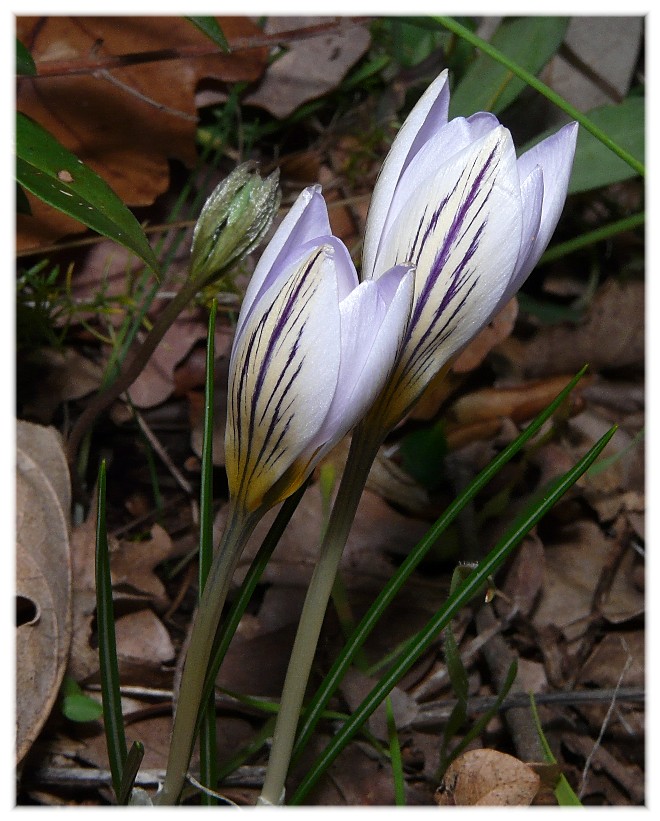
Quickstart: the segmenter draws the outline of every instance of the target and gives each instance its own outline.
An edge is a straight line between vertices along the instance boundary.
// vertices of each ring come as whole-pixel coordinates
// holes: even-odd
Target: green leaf
[[[584,192],[638,176],[633,168],[614,154],[591,134],[580,128],[579,132],[572,175],[569,187],[569,193]],[[608,105],[589,111],[589,118],[613,140],[641,162],[644,163],[645,145],[645,102],[643,98],[629,97],[618,105]]]
[[[517,77],[506,67],[495,62],[484,53],[480,53],[453,92],[450,101],[450,117],[468,116],[476,111],[487,110],[497,113],[502,111],[516,99],[526,86],[525,82]],[[539,72],[561,45],[568,23],[568,18],[539,16],[507,20],[501,24],[491,39],[491,44],[521,67],[534,74]]]
[[[16,39],[16,74],[24,76],[33,76],[37,74],[36,66],[30,53],[26,47],[22,44],[20,40]]]
[[[211,16],[187,16],[186,19],[188,20],[208,37],[226,53],[230,53],[231,49],[222,30],[215,17]]]
[[[75,680],[69,676],[66,676],[62,686],[62,697],[61,708],[62,712],[67,719],[77,722],[87,722],[99,719],[103,713],[103,707],[99,702],[85,695]]]
[[[563,774],[561,774],[554,790],[557,800],[560,806],[582,806],[582,804]],[[530,693],[530,706],[535,725],[546,763],[554,764],[557,763],[546,737],[543,731],[533,693]]]
[[[586,365],[547,408],[539,414],[527,428],[491,462],[449,506],[409,555],[386,585],[362,619],[342,651],[337,657],[327,675],[309,703],[300,725],[293,755],[295,760],[301,756],[321,714],[356,655],[384,612],[416,568],[438,540],[465,507],[508,462],[531,440],[567,397],[585,373]]]
[[[616,431],[616,426],[603,436],[573,468],[553,482],[540,502],[525,508],[496,546],[450,597],[447,602],[419,633],[413,636],[407,643],[401,658],[377,684],[358,707],[353,711],[350,719],[337,731],[321,754],[313,763],[289,802],[294,805],[302,803],[305,797],[328,767],[398,682],[436,639],[438,633],[448,625],[450,621],[479,591],[526,535],[590,466],[606,446]]]
[[[18,111],[16,133],[16,180],[25,188],[50,205],[76,219],[88,227],[128,248],[157,273],[160,267],[143,231],[133,214],[102,179],[65,148],[50,134],[38,124]]]
[[[122,792],[122,776],[127,757],[127,751],[122,710],[116,643],[114,613],[112,597],[112,585],[106,523],[106,463],[101,461],[98,478],[95,576],[96,588],[98,642],[100,673],[106,742],[114,792],[118,800]]]

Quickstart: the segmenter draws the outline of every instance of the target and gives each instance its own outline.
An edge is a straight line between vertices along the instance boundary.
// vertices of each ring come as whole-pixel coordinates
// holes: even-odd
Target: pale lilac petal
[[[273,284],[279,278],[288,274],[289,265],[293,262],[292,256],[300,256],[302,247],[310,241],[332,235],[326,205],[319,184],[304,189],[278,227],[260,258],[246,290],[237,326],[236,333],[239,334],[254,304]]]
[[[506,288],[517,261],[521,241],[522,205],[514,146],[509,131],[499,126],[480,141],[454,156],[414,192],[384,241],[377,265],[387,268],[402,262],[410,262],[416,266],[415,302],[398,373],[403,373],[400,390],[416,396],[448,359],[473,337],[488,319]]]
[[[257,508],[269,488],[304,454],[326,417],[336,390],[340,361],[340,320],[332,248],[322,246],[294,267],[286,280],[275,282],[257,303],[245,323],[242,335],[235,340],[230,366],[228,413],[226,433],[226,464],[231,495],[241,499],[248,510]]]
[[[409,200],[419,189],[427,183],[429,176],[433,175],[455,155],[481,140],[500,125],[494,115],[484,114],[469,119],[459,118],[452,120],[422,146],[410,161],[393,195],[389,211],[382,229],[384,235],[388,234],[402,209],[406,207]],[[377,256],[374,262],[373,268],[363,270],[362,279],[379,277],[389,266]]]
[[[544,252],[555,230],[565,202],[571,172],[577,137],[578,124],[574,122],[565,126],[556,133],[535,146],[519,158],[518,165],[521,182],[530,174],[535,166],[540,166],[543,172],[544,184],[544,193],[541,220],[536,238],[529,252],[518,268],[513,285],[515,291],[522,285]]]
[[[340,304],[341,326],[341,363],[336,394],[327,417],[318,435],[318,443],[328,442],[324,450],[331,447],[353,427],[366,412],[382,389],[392,369],[407,326],[414,290],[414,273],[408,265],[394,268],[378,280],[364,281]]]
[[[411,160],[434,133],[447,123],[449,99],[449,90],[447,80],[448,71],[443,71],[429,87],[415,106],[400,129],[383,165],[374,189],[367,219],[365,234],[362,265],[364,273],[373,271],[375,260],[389,209],[398,183],[403,172]]]

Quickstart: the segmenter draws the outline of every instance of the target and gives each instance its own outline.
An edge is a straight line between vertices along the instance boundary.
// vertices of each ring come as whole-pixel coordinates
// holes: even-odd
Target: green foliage
[[[63,683],[62,688],[61,709],[64,716],[68,719],[75,722],[82,723],[98,720],[103,714],[103,709],[102,704],[90,697],[85,695],[76,681],[69,676],[66,676]]]
[[[156,272],[160,269],[158,263],[142,229],[132,213],[101,178],[64,147],[42,127],[19,111],[16,120],[16,177],[21,185],[45,202],[89,227],[132,251]]]
[[[20,40],[16,39],[16,74],[20,76],[35,76],[37,73],[36,66],[32,57],[29,51]]]
[[[211,41],[222,49],[226,53],[230,53],[231,49],[222,30],[215,17],[209,16],[189,16],[185,18],[206,35]]]
[[[636,176],[635,169],[614,154],[591,134],[581,129],[578,136],[574,166],[568,193],[584,192],[625,180]],[[589,112],[589,118],[612,139],[637,159],[640,163],[644,163],[645,147],[645,102],[643,98],[630,96],[619,105],[608,105],[600,107]]]
[[[582,806],[582,804],[563,774],[561,774],[554,790],[557,800],[560,806]],[[545,760],[548,764],[555,764],[557,763],[546,737],[543,731],[535,701],[533,694],[530,692],[530,707],[537,732]]]
[[[450,117],[468,116],[476,111],[485,110],[498,114],[511,104],[526,87],[526,83],[507,68],[480,52],[453,91],[450,100]],[[531,73],[537,74],[561,46],[568,23],[568,18],[532,16],[505,20],[500,25],[490,41],[493,47]]]
[[[431,491],[435,490],[441,482],[444,476],[443,461],[448,449],[443,420],[435,424],[412,431],[403,437],[400,444],[400,451],[402,458],[402,464],[406,472],[426,488]]]

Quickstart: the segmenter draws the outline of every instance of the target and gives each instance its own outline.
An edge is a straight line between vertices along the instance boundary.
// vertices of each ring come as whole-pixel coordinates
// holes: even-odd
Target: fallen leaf
[[[541,781],[538,774],[527,765],[512,756],[491,749],[477,749],[468,751],[459,756],[448,768],[436,793],[436,803],[445,806],[530,806],[539,790]]]
[[[510,339],[503,342],[500,351],[509,356],[527,377],[544,376],[560,373],[575,373],[587,363],[593,371],[614,368],[641,366],[644,361],[645,345],[644,322],[644,307],[645,287],[643,282],[631,281],[620,283],[609,277],[598,290],[589,308],[585,321],[578,325],[566,323],[542,328],[529,340],[523,341]]]
[[[37,76],[19,78],[16,107],[34,119],[102,177],[128,206],[148,205],[169,186],[169,159],[178,159],[191,168],[196,158],[195,138],[197,121],[194,93],[201,78],[224,82],[251,82],[258,79],[266,65],[268,48],[239,49],[224,55],[198,29],[181,17],[17,17],[17,37],[29,50],[37,66]],[[82,225],[29,196],[33,216],[18,215],[17,249],[35,249],[68,233],[83,230]],[[230,44],[238,38],[262,33],[259,27],[244,16],[217,18]],[[135,60],[130,56],[158,53],[161,59]]]
[[[281,56],[270,65],[257,89],[246,96],[243,102],[262,107],[278,118],[285,118],[307,101],[317,98],[336,88],[352,66],[366,53],[371,41],[368,27],[348,20],[344,21],[340,19],[336,28],[316,36],[290,42]],[[299,26],[309,27],[317,23],[327,22],[327,17],[270,17],[265,26],[266,33],[271,34],[292,30]]]
[[[24,355],[19,354],[18,365],[17,389],[20,397],[20,411],[22,415],[45,425],[50,423],[58,407],[64,402],[81,398],[97,390],[100,386],[103,374],[102,367],[79,353],[73,348],[68,347],[61,350],[50,348],[41,348]]]
[[[570,641],[580,637],[586,628],[597,583],[606,564],[612,544],[595,522],[581,519],[565,530],[561,542],[553,545],[546,544],[545,559],[546,570],[544,585],[532,620],[538,629],[549,624],[560,628]],[[634,583],[632,569],[637,560],[634,550],[630,547],[626,551],[614,577],[608,598],[604,602],[602,612],[605,617],[616,623],[625,621],[644,612],[644,596]]]
[[[71,639],[71,565],[68,522],[68,509],[64,511],[60,499],[45,470],[54,467],[59,492],[66,495],[68,488],[62,486],[61,459],[39,453],[37,462],[19,445],[16,456],[16,602],[17,616],[16,639],[16,750],[18,762],[24,757],[38,736],[54,705],[65,670]],[[31,439],[23,428],[23,446],[39,450],[44,445],[50,448],[62,448],[57,438],[45,431]]]
[[[115,623],[118,663],[129,662],[159,666],[164,663],[172,661],[175,655],[175,651],[168,632],[162,623],[150,609],[143,609],[117,618]]]

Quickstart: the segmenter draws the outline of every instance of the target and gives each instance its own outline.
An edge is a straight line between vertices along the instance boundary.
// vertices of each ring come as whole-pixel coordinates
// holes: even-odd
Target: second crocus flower
[[[577,123],[570,123],[517,159],[511,133],[491,114],[484,112],[448,121],[449,93],[446,71],[442,73],[429,87],[402,126],[383,165],[372,198],[365,235],[362,279],[376,281],[392,266],[406,262],[415,266],[415,294],[411,318],[395,373],[378,405],[384,430],[397,423],[445,364],[458,353],[519,289],[543,253],[553,233],[565,201],[577,136]]]
[[[304,190],[272,238],[252,277],[240,312],[230,365],[228,413],[226,436],[226,461],[230,494],[235,506],[249,513],[272,506],[296,491],[321,457],[361,419],[389,377],[407,325],[413,294],[413,275],[408,264],[394,264],[378,278],[360,283],[346,247],[331,232],[326,206],[318,186]]]

